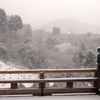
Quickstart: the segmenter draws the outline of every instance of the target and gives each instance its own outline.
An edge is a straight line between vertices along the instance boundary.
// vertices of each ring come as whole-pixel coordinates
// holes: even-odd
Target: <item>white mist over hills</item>
[[[61,29],[61,33],[68,33],[68,31],[73,31],[71,32],[81,34],[90,32],[93,33],[100,34],[100,25],[91,25],[84,23],[79,22],[74,20],[63,18],[65,19],[59,19],[52,21],[49,22],[44,25],[39,26],[35,29],[43,29],[49,32],[52,32],[52,28],[55,27],[59,27]]]

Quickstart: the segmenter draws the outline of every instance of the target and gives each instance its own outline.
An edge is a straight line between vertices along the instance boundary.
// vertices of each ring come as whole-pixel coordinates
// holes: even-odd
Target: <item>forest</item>
[[[7,15],[5,10],[0,8],[0,60],[6,63],[10,62],[16,64],[14,65],[19,65],[22,67],[20,68],[35,69],[54,69],[81,68],[94,68],[96,67],[96,63],[97,49],[99,47],[100,41],[100,34],[96,33],[96,34],[90,32],[82,34],[77,34],[73,32],[70,32],[70,34],[63,34],[61,31],[60,27],[55,26],[52,28],[52,32],[47,32],[43,29],[41,29],[33,30],[30,24],[26,24],[24,23],[19,15]]]
[[[86,68],[95,68],[96,66],[96,61],[98,52],[97,51],[98,46],[99,48],[100,40],[100,34],[96,33],[92,33],[90,32],[82,34],[82,33],[79,34],[69,31],[69,33],[62,34],[60,27],[56,26],[53,27],[51,31],[51,32],[46,31],[43,29],[39,29],[33,30],[30,24],[25,24],[22,20],[22,18],[18,15],[7,15],[5,10],[0,8],[0,61],[2,61],[7,64],[11,63],[15,65],[21,69],[59,69]],[[84,75],[88,77],[89,76],[93,76],[93,74],[92,73],[88,73],[84,74],[80,73],[68,74],[70,73],[65,74],[61,74],[52,75],[54,74],[48,75],[48,77],[54,76],[52,77],[68,77],[79,76],[83,77]],[[59,83],[61,84],[55,84],[55,86],[59,86],[60,85],[64,86],[65,84],[63,83]],[[79,83],[78,85],[84,85],[84,83]],[[86,83],[85,83],[85,85],[89,85]],[[75,85],[77,84],[75,82],[74,85]]]

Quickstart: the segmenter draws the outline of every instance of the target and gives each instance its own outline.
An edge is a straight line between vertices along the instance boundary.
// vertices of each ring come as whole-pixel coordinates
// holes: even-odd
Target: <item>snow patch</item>
[[[28,80],[33,79],[38,79],[38,75],[34,74],[0,74],[0,80],[13,80],[11,79],[15,80],[19,79],[21,80],[24,79],[28,79],[26,80],[30,79]],[[4,63],[1,61],[0,62],[0,71],[10,71],[23,70],[18,68],[13,64],[10,64],[8,65]],[[0,83],[0,88],[10,88],[10,84],[6,83],[8,84],[3,83],[1,85]],[[22,83],[22,85],[24,85],[26,87],[30,87],[34,84],[32,83]]]
[[[51,81],[49,84],[50,87],[54,85],[53,81],[52,83]]]
[[[74,46],[70,43],[63,43],[55,46],[60,52],[64,52],[69,49],[73,49]]]

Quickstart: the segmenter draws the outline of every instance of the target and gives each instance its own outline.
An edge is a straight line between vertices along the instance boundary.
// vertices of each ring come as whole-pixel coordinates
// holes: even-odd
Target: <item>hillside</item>
[[[100,27],[100,26],[92,25],[87,24],[79,22],[74,20],[68,19],[60,19],[56,20],[49,22],[44,25],[37,27],[37,29],[43,29],[49,32],[52,32],[52,28],[55,27],[59,27],[60,28],[62,33],[67,33],[69,30],[73,32],[74,33],[78,33],[78,34],[91,32],[92,33],[100,33],[100,29],[99,31]]]
[[[100,34],[91,34],[93,33],[81,34],[81,33],[87,32],[86,31],[86,29],[90,29],[88,25],[71,20],[66,19],[58,20],[57,20],[47,24],[49,25],[53,25],[50,27],[52,32],[52,27],[54,27],[52,33],[46,31],[42,29],[33,30],[29,24],[24,24],[22,22],[22,21],[13,20],[16,22],[13,22],[10,19],[10,26],[7,24],[9,21],[5,12],[2,8],[0,13],[4,12],[4,15],[0,14],[2,18],[5,14],[5,19],[2,19],[2,21],[0,25],[0,60],[6,63],[10,61],[16,65],[19,65],[24,68],[33,69],[47,69],[51,68],[54,69],[73,68],[93,68],[95,67],[97,51],[97,48],[100,44]],[[67,33],[67,32],[69,29],[74,33],[76,32],[76,31],[73,31],[75,29],[76,26],[77,28],[76,27],[77,32],[77,33],[79,32],[80,34],[60,34],[63,33]],[[20,27],[19,28],[19,29],[15,27],[13,28],[11,23],[12,23],[16,26],[16,23],[20,21],[22,26],[24,27]],[[21,19],[20,16],[10,16],[11,19]],[[94,27],[90,30],[92,30],[96,27]],[[67,30],[66,31],[66,32],[64,31],[63,29]],[[19,27],[20,26],[20,23],[19,23]],[[68,27],[69,25],[69,28],[65,28]],[[92,55],[92,60],[91,58]],[[82,31],[83,28],[83,32]],[[61,29],[61,33],[60,31]]]

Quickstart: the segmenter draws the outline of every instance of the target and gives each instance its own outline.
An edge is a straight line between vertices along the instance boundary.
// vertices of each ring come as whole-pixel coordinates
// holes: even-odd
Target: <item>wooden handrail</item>
[[[35,73],[34,74],[42,72],[45,73],[57,73],[70,72],[74,72],[72,73],[76,72],[74,73],[79,72],[92,72],[96,73],[97,71],[97,69],[95,68],[87,68],[85,69],[38,69],[30,70],[26,70],[12,71],[0,71],[0,74],[21,74],[19,73],[24,74],[29,74],[33,73],[31,74]]]
[[[88,82],[93,81],[97,81],[97,78],[89,78],[83,77],[85,78],[53,78],[39,79],[34,79],[32,80],[28,79],[14,80],[0,80],[0,83],[41,83],[54,82],[86,82],[87,81]]]
[[[1,92],[0,94],[13,94],[16,93],[14,94],[27,93],[36,93],[34,94],[38,95],[45,96],[43,95],[49,94],[49,95],[53,93],[60,93],[60,89],[56,88],[58,89],[52,88],[53,89],[48,89],[45,87],[45,83],[54,82],[66,82],[66,84],[67,84],[65,88],[62,89],[61,87],[61,93],[72,93],[78,91],[78,93],[87,92],[95,92],[97,93],[98,84],[97,86],[98,81],[97,72],[98,72],[96,68],[87,68],[85,69],[39,69],[29,70],[25,70],[9,71],[0,71],[0,74],[38,74],[41,76],[37,79],[17,79],[13,80],[13,79],[8,80],[4,79],[5,80],[0,80],[0,84],[3,83],[10,83],[11,85],[11,89],[0,90],[0,92],[2,91],[2,93]],[[53,74],[60,73],[88,73],[86,72],[90,73],[94,73],[94,77],[75,77],[71,78],[73,77],[69,78],[45,78],[45,74],[50,73],[55,73]],[[39,88],[35,89],[36,90],[32,89],[22,89],[22,88],[20,89],[17,87],[18,83],[39,83]],[[96,84],[94,85],[89,88],[85,87],[82,91],[80,87],[78,88],[73,88],[73,82],[93,82]],[[47,90],[47,93],[46,92]]]

